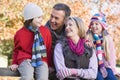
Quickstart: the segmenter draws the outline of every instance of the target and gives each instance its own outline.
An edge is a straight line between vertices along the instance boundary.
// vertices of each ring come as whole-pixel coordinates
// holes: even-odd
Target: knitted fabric
[[[103,36],[101,34],[100,36],[96,34],[94,34],[93,37],[95,41],[94,40],[95,47],[96,45],[97,55],[99,67],[103,67],[104,65],[103,58],[104,60],[104,54],[102,44],[103,40]]]
[[[40,58],[45,57],[46,57],[46,47],[45,47],[43,39],[41,33],[40,33],[38,28],[34,29],[33,30],[32,26],[29,26],[28,29],[33,32],[34,32],[34,41],[32,49],[32,62],[31,63],[33,67],[36,67],[41,65],[42,63],[43,65],[42,59]]]
[[[75,54],[79,56],[83,54],[84,52],[84,47],[85,39],[81,38],[80,39],[78,43],[77,44],[77,45],[73,43],[73,41],[72,40],[68,38],[68,43],[70,48]]]
[[[25,6],[23,10],[23,16],[25,21],[28,20],[38,17],[42,16],[43,14],[43,12],[41,8],[37,5],[33,3],[29,3],[26,5]]]
[[[102,13],[97,13],[93,15],[91,19],[91,21],[89,27],[90,29],[91,27],[91,25],[93,21],[98,21],[101,25],[103,28],[104,29],[106,30],[107,28],[106,19],[104,14]]]
[[[94,42],[94,43],[96,47],[97,52],[98,64],[98,68],[99,68],[101,73],[104,78],[106,78],[108,74],[105,67],[104,62],[105,57],[105,53],[104,53],[102,44],[103,42],[103,36],[101,35],[93,34],[93,37],[95,41]]]

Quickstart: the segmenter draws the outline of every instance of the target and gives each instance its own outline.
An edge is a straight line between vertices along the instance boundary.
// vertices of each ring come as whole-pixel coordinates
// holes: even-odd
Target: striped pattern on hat
[[[94,21],[96,21],[100,22],[101,26],[102,24],[103,29],[107,30],[105,29],[107,29],[106,19],[104,14],[102,13],[97,13],[93,15],[91,19],[90,26],[89,24],[89,29],[91,27],[91,23]]]

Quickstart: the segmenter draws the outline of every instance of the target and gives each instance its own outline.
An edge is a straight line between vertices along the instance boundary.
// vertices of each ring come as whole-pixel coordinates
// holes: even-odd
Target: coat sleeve
[[[57,71],[57,72],[61,69],[66,68],[64,60],[64,58],[62,50],[62,45],[59,43],[57,43],[54,50],[54,61],[55,67]]]
[[[12,64],[19,64],[17,62],[17,58],[18,52],[20,45],[19,37],[17,33],[16,33],[14,37],[14,45],[12,57]]]

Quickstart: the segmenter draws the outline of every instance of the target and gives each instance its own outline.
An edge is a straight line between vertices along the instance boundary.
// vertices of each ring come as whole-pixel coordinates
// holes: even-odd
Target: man
[[[68,5],[61,3],[57,3],[59,4],[55,4],[53,7],[51,14],[50,19],[46,24],[46,25],[49,29],[52,35],[52,51],[54,54],[54,48],[56,44],[56,41],[60,39],[61,37],[65,35],[65,24],[64,24],[66,20],[70,15],[71,14],[71,10],[70,10],[69,6],[66,6]],[[50,79],[51,80],[57,80],[55,77],[56,73],[55,75],[55,70],[53,69],[55,69],[53,64],[53,60],[52,61],[52,63],[49,69],[50,73],[49,77]],[[52,56],[51,54],[52,58],[53,59],[53,54]]]

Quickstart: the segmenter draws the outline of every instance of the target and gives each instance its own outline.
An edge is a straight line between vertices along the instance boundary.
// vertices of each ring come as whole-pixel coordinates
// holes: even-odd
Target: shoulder
[[[40,29],[40,32],[44,39],[45,38],[46,40],[51,39],[52,39],[51,34],[48,28],[44,26],[40,26],[39,31]]]
[[[62,44],[58,42],[56,45],[56,47],[62,47]]]
[[[63,49],[62,46],[62,44],[61,43],[57,43],[55,46],[54,50],[57,51],[59,51]],[[57,54],[59,53],[54,53]]]
[[[18,37],[23,38],[25,36],[31,35],[30,36],[34,34],[25,27],[23,27],[19,29],[16,33],[14,37]]]
[[[88,46],[85,44],[84,47],[84,53],[88,55],[90,58],[93,54],[93,48]]]
[[[106,37],[111,40],[114,39],[109,35],[106,36]]]
[[[113,38],[109,35],[105,36],[104,35],[104,40],[111,43],[112,41],[113,43]]]
[[[68,45],[67,44],[67,40],[66,36],[61,36],[60,39],[58,39],[56,43],[58,43],[64,46]]]
[[[45,26],[40,26],[40,28],[39,28],[42,33],[43,31],[46,32],[50,32],[48,28]]]
[[[50,23],[49,20],[48,20],[45,25],[46,27],[50,27]]]
[[[27,31],[29,31],[27,28],[23,27],[19,29],[16,33],[17,34],[21,34]]]

